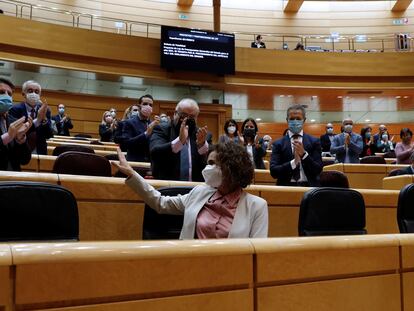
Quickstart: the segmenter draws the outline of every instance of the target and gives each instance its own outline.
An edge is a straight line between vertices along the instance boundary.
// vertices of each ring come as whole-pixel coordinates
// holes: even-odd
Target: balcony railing
[[[36,5],[26,2],[10,0],[0,0],[0,7],[6,15],[12,15],[16,17],[69,26],[79,28],[115,33],[133,36],[138,36],[150,38],[160,38],[161,26],[162,25],[114,18],[74,11],[66,10],[40,5]],[[396,34],[358,35],[335,36],[329,35],[292,35],[273,33],[262,34],[268,49],[287,49],[292,50],[298,42],[302,43],[307,50],[318,51],[353,52],[389,52],[402,51],[397,46]],[[236,42],[236,46],[241,47],[250,47],[250,43],[255,40],[256,34],[245,32],[235,32]],[[408,34],[406,49],[403,51],[412,51],[413,41],[410,34]]]

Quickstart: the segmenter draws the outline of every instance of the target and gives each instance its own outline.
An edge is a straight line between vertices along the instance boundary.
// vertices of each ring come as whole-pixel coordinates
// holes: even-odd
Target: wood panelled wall
[[[283,12],[283,1],[260,1],[266,4],[258,4],[254,2],[240,4],[234,1],[232,2],[222,3],[221,16],[221,27],[223,31],[249,33],[253,34],[248,36],[242,35],[237,36],[239,46],[249,46],[254,34],[259,33],[263,34],[266,41],[266,34],[283,34],[287,35],[310,34],[329,34],[336,31],[342,35],[363,34],[369,35],[404,32],[414,32],[414,24],[393,25],[392,19],[406,17],[410,20],[414,15],[414,8],[412,4],[406,12],[390,12],[394,1],[352,1],[342,2],[320,1],[305,1],[298,13],[290,14]],[[108,17],[141,22],[207,29],[213,29],[213,9],[210,1],[204,1],[204,5],[194,5],[190,7],[178,7],[176,1],[120,0],[115,3],[95,0],[74,1],[60,0],[31,0],[30,3]],[[48,12],[35,10],[35,17],[41,18],[46,14],[55,20],[68,23],[72,21],[69,18]],[[102,21],[97,21],[96,25],[104,28],[108,31],[117,31],[113,22]],[[268,48],[282,48],[280,41],[267,37]],[[132,30],[138,35],[146,34],[146,28],[135,24]],[[153,37],[158,37],[160,31],[155,27],[150,27],[149,31]],[[88,18],[81,18],[81,22],[86,26],[88,22]],[[186,15],[185,19],[180,19],[179,15]],[[325,41],[320,41],[320,45],[325,45]],[[292,44],[297,40],[291,38]]]
[[[42,90],[42,98],[46,99],[51,109],[52,115],[57,114],[57,106],[64,103],[68,115],[73,121],[74,128],[70,131],[72,136],[78,133],[85,133],[97,138],[99,137],[99,125],[102,120],[103,113],[112,107],[117,109],[117,119],[122,118],[125,109],[129,106],[137,103],[137,99],[120,98],[92,95],[67,93],[54,91]],[[209,130],[213,136],[213,141],[216,141],[223,128],[226,119],[231,117],[231,105],[226,105],[200,104],[200,115],[197,122],[201,126],[207,125]],[[166,113],[172,118],[176,106],[176,102],[164,101],[157,101],[155,98],[153,112],[155,114]],[[15,102],[19,102],[23,99],[20,93],[20,89],[16,89],[13,97]]]

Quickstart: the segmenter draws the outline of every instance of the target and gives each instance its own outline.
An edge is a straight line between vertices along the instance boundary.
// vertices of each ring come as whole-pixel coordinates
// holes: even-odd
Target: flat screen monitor
[[[162,26],[161,31],[161,67],[171,70],[186,70],[207,72],[221,75],[228,74],[234,74],[235,70],[235,39],[234,34],[223,33],[192,29],[166,26]]]

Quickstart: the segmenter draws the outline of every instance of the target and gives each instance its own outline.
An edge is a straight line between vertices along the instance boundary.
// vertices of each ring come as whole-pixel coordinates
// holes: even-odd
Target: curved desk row
[[[143,219],[144,203],[142,199],[125,185],[123,178],[107,177],[99,177],[53,174],[47,173],[13,172],[0,172],[0,181],[16,180],[39,181],[62,185],[71,191],[77,199],[80,219],[80,240],[134,240],[141,239]],[[251,185],[246,191],[264,198],[268,202],[269,210],[269,237],[297,236],[297,229],[300,203],[304,193],[310,188],[300,187],[288,187],[257,185]],[[396,209],[399,191],[389,190],[380,190],[360,189],[359,192],[365,197],[367,229],[369,234],[390,233],[399,233],[396,218]],[[172,181],[148,180],[154,187],[185,185],[194,185],[198,183]]]
[[[414,288],[414,235],[373,235],[308,238],[249,239],[240,240],[168,241],[93,243],[46,243],[6,244],[0,245],[0,310],[37,310],[42,309],[67,311],[146,310],[222,310],[261,311],[274,310],[343,311],[348,310],[383,311],[414,310],[414,296],[410,294]]]

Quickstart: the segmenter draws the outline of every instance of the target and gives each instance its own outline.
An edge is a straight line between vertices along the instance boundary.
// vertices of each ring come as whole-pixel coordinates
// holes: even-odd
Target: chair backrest
[[[381,156],[368,156],[361,158],[360,161],[361,164],[386,164],[386,163],[385,159]]]
[[[326,166],[330,165],[335,164],[335,160],[323,160],[322,164],[324,165],[322,166]]]
[[[119,160],[118,154],[114,153],[112,154],[108,154],[103,156],[107,159],[110,160],[120,161]]]
[[[397,213],[397,219],[400,233],[414,233],[414,208],[413,204],[414,200],[414,184],[408,184],[401,190],[399,196],[398,200]]]
[[[179,238],[183,223],[183,215],[173,215],[159,214],[147,205],[145,205],[143,225],[143,240],[162,240],[179,239]],[[183,195],[189,193],[193,187],[188,187],[184,186],[180,187],[169,187],[159,188],[158,191],[164,196],[170,196]]]
[[[133,169],[141,176],[145,178],[146,176],[147,178],[153,175],[152,174],[151,168],[142,166],[132,166]],[[128,176],[118,170],[114,175],[114,177],[119,177],[124,178]]]
[[[79,133],[73,136],[76,138],[92,138],[92,136],[88,134],[83,133]]]
[[[363,197],[360,193],[352,189],[334,188],[315,188],[306,192],[301,202],[300,208],[298,228],[300,236],[340,235],[366,234],[365,225],[365,206]]]
[[[386,158],[396,158],[396,154],[394,150],[384,153],[383,157]]]
[[[62,174],[83,175],[112,177],[111,169],[111,165],[109,161],[103,156],[90,153],[86,153],[73,151],[70,151],[63,153],[56,158],[53,168],[53,173]]]
[[[76,200],[72,193],[66,189],[60,186],[51,184],[35,182],[0,182],[0,214],[0,241],[33,241],[56,240],[78,240],[79,235],[78,212]]]
[[[388,177],[391,177],[401,175],[401,173],[404,171],[401,169],[394,169],[390,171],[388,175]]]
[[[53,151],[52,155],[57,156],[65,152],[72,151],[74,151],[86,153],[95,153],[93,149],[89,147],[85,146],[73,145],[68,144],[66,145],[62,145],[56,146],[54,150]]]
[[[328,187],[345,188],[349,188],[349,182],[347,176],[342,172],[333,170],[331,171],[322,171],[320,174],[320,183],[321,187]]]

